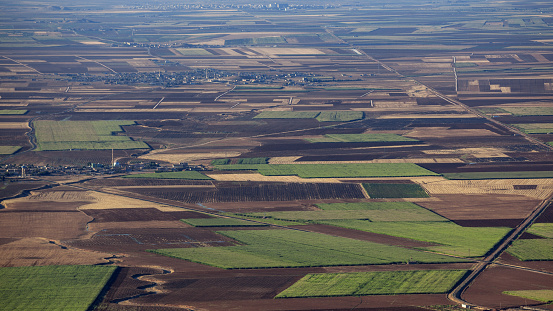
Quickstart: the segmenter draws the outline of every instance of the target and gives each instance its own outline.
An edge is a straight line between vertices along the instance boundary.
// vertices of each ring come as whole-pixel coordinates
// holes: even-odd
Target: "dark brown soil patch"
[[[178,220],[186,218],[209,218],[211,217],[200,213],[187,211],[167,212],[163,212],[155,208],[126,208],[124,209],[82,209],[83,212],[94,218],[94,222],[119,222],[142,221],[169,221]]]
[[[455,223],[461,226],[466,227],[505,227],[514,228],[520,224],[524,219],[477,219],[475,220],[454,220]]]
[[[283,289],[291,285],[303,276],[274,276],[264,276],[224,277],[193,279],[185,279],[169,281],[163,285],[163,289],[169,290],[171,294],[167,295],[166,299],[181,299],[186,296],[185,301],[204,301],[227,300],[266,299],[271,299],[278,293],[279,289]],[[142,300],[148,300],[146,297]]]
[[[550,204],[542,214],[537,218],[535,222],[538,223],[553,223],[553,208],[551,204]]]
[[[67,244],[77,247],[104,251],[109,252],[116,252],[133,251],[160,248],[183,248],[213,246],[230,246],[235,245],[232,239],[217,234],[212,231],[195,228],[142,228],[138,229],[134,228],[124,228],[120,229],[105,229],[95,234],[91,239],[85,240],[66,241]]]
[[[536,207],[541,201],[522,196],[512,195],[472,195],[456,194],[454,195],[435,195],[432,197],[440,199],[435,201],[419,202],[416,203],[444,217],[454,221],[461,220],[477,220],[522,219],[528,216]]]
[[[475,304],[492,308],[500,308],[513,307],[531,304],[539,304],[539,302],[501,293],[505,291],[524,290],[538,290],[550,288],[553,283],[553,276],[499,266],[493,266],[486,269],[465,292],[463,298]]]

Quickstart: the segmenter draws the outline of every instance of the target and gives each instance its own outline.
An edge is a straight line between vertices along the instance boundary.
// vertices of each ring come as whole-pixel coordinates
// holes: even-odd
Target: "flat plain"
[[[91,274],[93,270],[111,271],[104,290],[89,290],[85,307],[99,311],[254,310],[448,310],[466,304],[484,309],[533,307],[550,311],[553,265],[551,250],[553,208],[547,205],[553,194],[553,48],[553,11],[548,3],[535,1],[415,1],[337,2],[291,1],[288,5],[216,1],[199,4],[169,2],[118,3],[77,1],[64,3],[21,1],[3,5],[0,36],[0,224],[0,269],[23,269],[14,276],[23,277],[32,270]],[[455,300],[447,296],[481,262],[488,265]],[[521,235],[511,238],[509,234],[527,222],[541,206],[543,211]],[[501,246],[507,248],[495,258],[486,257]],[[17,300],[8,308],[31,309]],[[2,273],[0,285],[11,278]],[[48,302],[33,302],[46,309]]]

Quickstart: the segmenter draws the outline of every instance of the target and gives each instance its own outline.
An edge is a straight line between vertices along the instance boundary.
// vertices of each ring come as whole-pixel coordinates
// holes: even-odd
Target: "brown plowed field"
[[[514,307],[531,304],[541,304],[540,302],[509,295],[502,294],[503,291],[526,290],[532,290],[551,289],[551,284],[553,284],[553,275],[546,275],[528,271],[498,266],[491,266],[485,270],[465,292],[462,297],[471,303],[492,308],[499,308]],[[553,309],[553,305],[543,305],[539,308]]]
[[[537,218],[535,222],[538,223],[553,223],[553,204],[550,204],[542,214]]]
[[[116,252],[139,251],[148,249],[163,248],[182,248],[212,246],[230,246],[234,245],[233,240],[229,238],[219,235],[209,230],[193,228],[115,228],[113,229],[106,229],[95,234],[92,238],[85,240],[80,240],[66,241],[67,244],[76,247],[107,252]]]
[[[437,200],[427,201],[423,201],[416,203],[422,206],[433,211],[442,216],[451,220],[486,220],[509,219],[522,219],[527,217],[536,207],[540,202],[539,200],[529,199],[522,196],[508,195],[476,195],[452,194],[450,195],[432,195]]]
[[[20,238],[29,237],[42,237],[52,239],[67,239],[78,238],[86,235],[86,224],[93,219],[83,213],[75,211],[71,212],[67,211],[60,211],[56,212],[46,211],[35,211],[31,212],[25,211],[12,211],[4,210],[0,212],[0,228],[2,228],[0,236],[12,238],[16,237]]]
[[[127,208],[123,209],[82,209],[81,211],[94,218],[94,222],[123,222],[146,221],[173,221],[188,218],[209,218],[211,217],[204,214],[189,211],[175,212],[163,212],[155,208]]]
[[[188,304],[196,309],[202,309],[213,311],[225,311],[229,310],[244,311],[275,310],[292,310],[296,311],[303,310],[345,310],[369,308],[369,310],[381,310],[384,308],[399,306],[449,305],[450,302],[445,295],[433,294],[435,295],[413,295],[379,296],[345,297],[321,298],[305,298],[283,299],[256,299],[234,300],[228,300],[201,302],[195,302]],[[137,302],[143,302],[171,305],[178,301],[174,298],[169,296],[165,297],[146,296],[137,300]]]

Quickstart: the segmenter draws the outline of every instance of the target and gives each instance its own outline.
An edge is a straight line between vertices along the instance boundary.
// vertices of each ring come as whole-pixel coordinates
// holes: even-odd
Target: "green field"
[[[197,171],[181,171],[177,172],[171,172],[151,173],[135,174],[123,176],[125,178],[142,178],[163,179],[176,179],[199,180],[211,180],[211,178],[202,174]]]
[[[363,119],[365,113],[357,111],[289,111],[264,111],[253,118],[260,119],[315,119],[321,122],[344,122]]]
[[[479,172],[457,173],[446,173],[442,175],[446,178],[453,180],[465,180],[500,179],[521,179],[544,178],[553,178],[553,171],[507,171],[505,172]]]
[[[413,141],[414,142],[418,140],[401,136],[396,134],[384,133],[377,133],[375,134],[325,134],[322,138],[318,138],[306,139],[309,141],[314,143],[319,142],[394,142],[403,141],[401,142]]]
[[[9,155],[14,153],[20,150],[23,147],[17,146],[0,146],[0,155]]]
[[[320,221],[320,223],[358,230],[406,238],[432,243],[439,244],[436,246],[431,246],[423,248],[426,250],[453,255],[460,256],[476,257],[484,255],[508,233],[512,229],[499,227],[463,227],[451,222],[413,222],[409,221],[405,222],[372,222],[364,220],[330,220],[328,221]]]
[[[247,220],[243,220],[228,218],[193,218],[189,219],[181,219],[182,222],[186,223],[195,227],[242,227],[253,226],[257,227],[262,226],[267,226],[266,224],[262,224],[248,221]]]
[[[323,220],[336,220],[355,219],[368,220],[373,222],[384,221],[448,221],[447,219],[440,216],[417,205],[409,202],[371,202],[369,203],[347,203],[325,204],[319,204],[316,206],[322,206],[322,210],[318,211],[288,211],[257,213],[251,213],[245,214],[250,216],[271,218],[279,220],[285,220],[307,222],[315,222]],[[337,208],[332,206],[337,204]],[[350,207],[353,209],[345,209]]]
[[[304,267],[354,265],[381,264],[399,263],[409,261],[414,261],[422,263],[457,262],[462,261],[455,258],[392,246],[317,233],[292,230],[237,230],[235,231],[223,231],[219,233],[236,240],[245,245],[226,247],[192,248],[178,248],[149,250],[155,253],[227,269],[285,267]]]
[[[0,268],[0,291],[1,299],[0,310],[13,311],[19,311],[40,310],[44,311],[53,310],[65,310],[69,311],[88,310],[118,267],[111,266],[32,266],[30,267],[18,267]]]
[[[416,270],[412,271],[392,271],[372,272],[336,273],[308,274],[288,288],[279,294],[274,298],[296,298],[319,297],[348,296],[377,295],[422,294],[431,294],[446,293],[452,289],[455,284],[461,280],[466,274],[467,270]]]
[[[349,121],[360,120],[364,118],[364,113],[360,111],[323,111],[315,118],[320,122],[345,122]]]
[[[363,186],[367,192],[370,198],[425,198],[429,197],[428,193],[418,184],[403,184],[381,183],[362,183]]]
[[[520,260],[524,261],[543,260],[553,260],[553,239],[519,239],[514,242],[507,250],[510,254],[516,257]]]
[[[553,223],[535,223],[526,231],[529,233],[547,238],[553,239]]]
[[[504,294],[521,297],[527,299],[529,299],[547,303],[549,303],[553,302],[553,290],[522,290],[518,291],[506,291],[502,293]]]
[[[35,121],[34,124],[37,141],[37,146],[36,151],[55,150],[85,149],[92,150],[115,149],[149,149],[149,146],[143,142],[131,140],[128,136],[116,136],[112,133],[122,132],[121,126],[128,125],[134,125],[135,121],[43,121]]]
[[[226,165],[230,163],[230,159],[216,159],[211,161],[211,165]]]
[[[222,165],[215,167],[222,170],[257,170],[260,174],[268,176],[283,176],[296,175],[303,178],[337,178],[360,177],[401,177],[424,176],[437,176],[437,174],[411,163],[370,163],[366,164],[350,163],[345,164],[269,164],[245,165],[241,164],[233,165]]]
[[[510,124],[513,126],[518,128],[524,132],[528,134],[542,134],[553,133],[553,123],[526,123],[524,124]]]
[[[553,107],[508,107],[506,108],[501,108],[504,110],[516,116],[537,116],[546,115],[550,116],[553,115]]]
[[[237,164],[264,164],[268,163],[269,158],[267,157],[258,157],[254,158],[241,158],[236,161]]]
[[[0,109],[0,115],[23,115],[27,113],[29,111],[27,110],[16,110],[4,109]]]

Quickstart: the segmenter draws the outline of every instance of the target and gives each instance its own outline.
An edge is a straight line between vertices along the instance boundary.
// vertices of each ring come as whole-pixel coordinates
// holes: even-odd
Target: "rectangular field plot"
[[[553,223],[535,223],[526,231],[529,233],[547,238],[553,239]]]
[[[553,239],[524,239],[515,241],[507,250],[510,254],[516,257],[520,260],[524,261],[543,260],[553,260]]]
[[[296,112],[298,111],[264,111],[253,118],[255,119],[312,119],[317,117],[321,112],[302,111]]]
[[[344,122],[363,119],[364,113],[360,111],[292,111],[264,111],[253,118],[260,119],[316,119],[320,122]]]
[[[194,187],[186,188],[188,187],[148,188],[146,187],[125,189],[128,191],[159,198],[172,200],[189,203],[239,202],[266,201],[320,200],[321,199],[359,199],[366,198],[359,184],[347,183],[247,183],[245,184],[217,184],[216,186]]]
[[[512,229],[499,227],[463,227],[451,222],[372,222],[364,220],[333,220],[329,221],[320,221],[321,224],[325,224],[357,230],[411,239],[426,242],[440,244],[437,246],[425,247],[426,250],[460,256],[476,257],[484,255],[508,233]]]
[[[432,294],[445,293],[451,290],[456,283],[468,272],[465,270],[416,270],[414,271],[394,271],[372,272],[342,273],[308,274],[290,287],[278,294],[275,298],[296,298],[319,297],[346,296],[377,295],[418,294]]]
[[[14,153],[20,150],[22,148],[19,146],[0,146],[0,155],[9,155]]]
[[[320,122],[342,122],[358,120],[363,119],[364,113],[360,111],[323,111],[315,118]]]
[[[553,290],[521,290],[519,291],[507,291],[502,293],[504,294],[511,295],[542,302],[552,302],[553,300]]]
[[[1,310],[12,311],[19,310],[23,311],[34,310],[88,310],[91,305],[109,280],[118,267],[110,266],[32,266],[30,267],[20,267],[0,268],[0,294],[2,298]]]
[[[0,115],[23,115],[27,113],[29,111],[27,110],[18,110],[0,109]]]
[[[254,222],[243,220],[228,218],[192,218],[190,219],[182,219],[182,221],[186,223],[195,227],[249,227],[253,226],[256,227],[263,226],[267,226],[266,224],[262,224]]]
[[[36,132],[37,144],[37,151],[54,150],[86,149],[91,150],[114,149],[149,149],[149,146],[142,142],[132,140],[126,136],[114,136],[113,133],[122,131],[121,126],[126,125],[134,125],[135,121],[48,121],[47,120],[34,122]]]
[[[308,139],[308,141],[313,142],[385,142],[408,141],[412,141],[414,142],[418,140],[401,136],[396,134],[384,133],[377,133],[373,134],[327,134],[320,138]]]
[[[340,206],[332,210],[334,204],[319,204],[326,208],[330,205],[330,209],[324,209],[320,211],[289,211],[256,213],[250,213],[245,215],[256,217],[266,217],[279,220],[300,221],[305,222],[325,220],[356,219],[374,221],[448,221],[447,219],[414,204],[409,202],[372,202],[370,203],[335,203]],[[351,206],[352,210],[340,209],[341,206],[347,208]]]
[[[302,267],[354,265],[384,264],[405,262],[409,260],[424,263],[453,262],[461,262],[459,259],[392,246],[316,233],[291,230],[237,230],[217,232],[245,244],[240,246],[207,248],[179,248],[150,250],[155,253],[227,269],[284,267]]]
[[[338,178],[361,177],[402,177],[425,176],[435,176],[439,175],[412,163],[370,163],[366,164],[350,163],[345,164],[264,164],[256,165],[220,165],[215,167],[222,170],[258,170],[260,174],[268,176],[279,176],[296,175],[303,178]]]
[[[364,183],[363,186],[371,198],[426,198],[430,196],[427,193],[420,185],[416,184],[403,184],[381,183]]]
[[[549,115],[547,116],[553,115],[553,107],[506,107],[502,109],[516,116],[540,116]]]
[[[478,172],[456,173],[447,173],[443,174],[444,177],[451,180],[473,180],[496,179],[522,179],[545,178],[553,178],[553,171],[506,171],[504,172]]]
[[[530,134],[542,134],[553,133],[553,123],[525,123],[521,124],[510,124],[518,128],[524,132]]]
[[[125,178],[140,178],[161,179],[174,179],[197,180],[211,180],[211,178],[200,173],[196,171],[182,171],[178,172],[171,172],[151,173],[137,174],[122,176]]]

